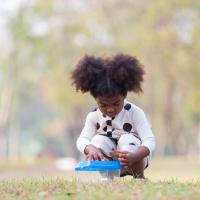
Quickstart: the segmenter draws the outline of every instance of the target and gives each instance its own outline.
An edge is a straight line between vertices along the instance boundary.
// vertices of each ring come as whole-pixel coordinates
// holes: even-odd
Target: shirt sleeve
[[[96,114],[92,112],[87,115],[84,127],[80,135],[77,140],[77,146],[78,150],[84,154],[84,150],[87,145],[90,144],[91,144],[91,140],[95,134],[96,132],[95,115]]]
[[[133,119],[135,126],[136,130],[140,137],[142,142],[141,146],[144,146],[148,148],[150,152],[150,156],[151,155],[155,148],[155,137],[152,131],[149,123],[147,119],[143,110],[138,107],[135,107],[133,111]]]

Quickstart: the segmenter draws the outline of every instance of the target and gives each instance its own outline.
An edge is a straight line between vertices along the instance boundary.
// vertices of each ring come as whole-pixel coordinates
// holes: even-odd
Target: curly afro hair
[[[83,92],[90,92],[93,97],[95,98],[99,96],[110,96],[119,95],[126,96],[128,91],[132,91],[133,92],[138,93],[142,92],[141,84],[143,81],[143,77],[144,73],[143,67],[137,59],[138,58],[125,54],[118,54],[112,57],[104,58],[85,55],[79,62],[76,67],[72,72],[72,79],[77,91],[79,90]]]

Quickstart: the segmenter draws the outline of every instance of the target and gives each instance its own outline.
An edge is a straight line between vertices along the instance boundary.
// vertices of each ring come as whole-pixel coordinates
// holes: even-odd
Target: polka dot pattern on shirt
[[[112,121],[111,120],[107,120],[106,123],[108,126],[112,126]]]
[[[129,123],[124,123],[123,128],[124,131],[130,132],[132,128],[132,125]]]
[[[147,146],[151,152],[154,150],[155,146],[154,136],[151,129],[150,125],[144,114],[143,110],[134,104],[133,104],[125,100],[122,109],[116,116],[112,117],[108,116],[104,113],[97,107],[90,110],[94,112],[89,113],[85,122],[85,125],[81,133],[80,138],[82,138],[85,140],[79,140],[79,147],[81,152],[84,152],[86,142],[84,141],[90,142],[95,135],[98,134],[107,137],[116,143],[123,134],[133,134],[137,139],[138,137],[138,142],[129,141],[128,144],[131,143],[130,145],[136,145],[140,143],[144,143],[148,140]],[[148,138],[145,142],[143,138]],[[141,126],[144,128],[140,131]],[[139,122],[144,122],[144,125]]]
[[[97,121],[96,127],[97,131],[100,127],[100,125]]]
[[[112,120],[113,120],[116,118],[114,117],[111,118],[106,120],[106,125],[103,129],[103,131],[106,133],[102,134],[112,138],[112,135],[115,129],[116,128],[112,128]],[[129,133],[131,132],[132,128],[133,128],[131,124],[127,122],[126,121],[123,125],[123,130]],[[131,104],[130,103],[126,103],[124,106],[124,110],[126,111],[130,111],[131,107]],[[100,128],[100,124],[97,122],[96,126],[97,130]],[[107,118],[106,114],[102,113],[103,118]],[[98,109],[96,108],[92,111],[96,111]]]
[[[95,108],[91,111],[93,112],[97,111],[97,108]]]
[[[101,115],[105,118],[106,118],[106,115],[104,114]]]
[[[107,127],[106,125],[103,129],[103,131],[107,132]]]
[[[108,137],[112,137],[112,131],[108,131],[107,134]]]
[[[127,103],[124,107],[125,110],[130,110],[131,108],[131,104]]]

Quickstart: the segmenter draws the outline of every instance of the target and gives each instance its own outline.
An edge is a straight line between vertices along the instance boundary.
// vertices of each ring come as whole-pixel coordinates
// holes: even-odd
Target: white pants
[[[113,150],[126,151],[131,152],[135,152],[141,144],[141,143],[140,139],[139,139],[132,134],[122,134],[117,143],[117,146],[113,140],[106,136],[101,135],[97,135],[93,137],[91,143],[98,148],[100,148],[104,154],[110,157],[110,152]],[[145,169],[148,165],[148,156],[144,158],[144,167]]]

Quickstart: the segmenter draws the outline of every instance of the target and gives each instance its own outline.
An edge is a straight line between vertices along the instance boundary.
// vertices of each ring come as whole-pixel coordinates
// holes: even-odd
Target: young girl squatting
[[[93,96],[97,103],[98,108],[95,109],[87,115],[84,127],[77,141],[77,148],[85,155],[87,160],[105,160],[112,159],[113,153],[114,149],[115,155],[123,167],[121,171],[121,176],[132,175],[136,178],[144,178],[144,169],[148,166],[151,155],[155,148],[155,139],[148,121],[143,110],[134,104],[127,101],[126,99],[128,91],[138,94],[143,91],[141,85],[143,81],[144,70],[138,59],[132,56],[124,54],[118,54],[107,58],[91,56],[84,56],[79,62],[76,67],[72,72],[72,79],[77,91],[88,92]]]

